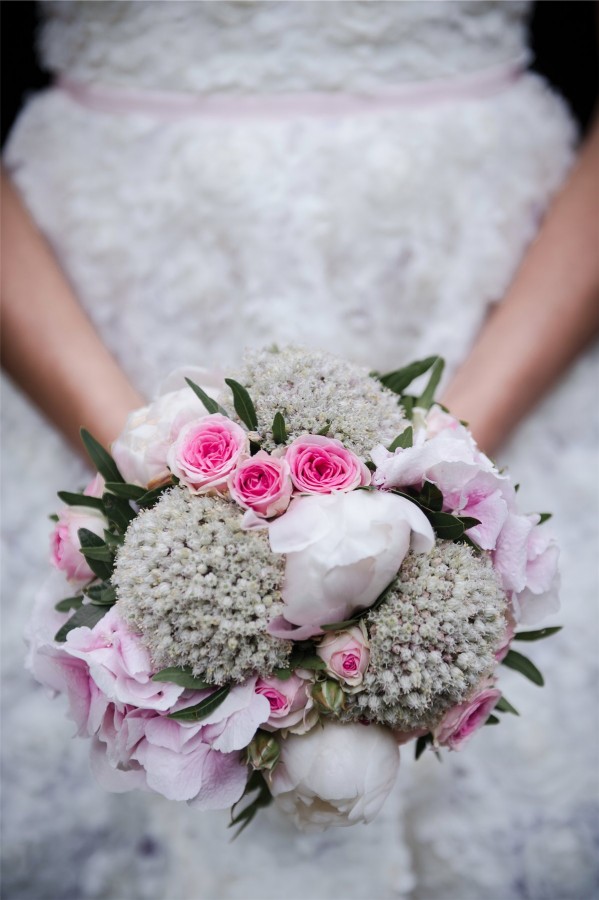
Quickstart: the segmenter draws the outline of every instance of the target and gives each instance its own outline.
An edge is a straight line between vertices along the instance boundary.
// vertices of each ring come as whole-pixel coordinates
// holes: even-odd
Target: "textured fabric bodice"
[[[483,69],[524,55],[527,2],[483,2],[404,0],[383,3],[361,2],[230,2],[226,0],[215,2],[87,2],[76,1],[44,3],[48,17],[40,39],[45,64],[53,71],[66,72],[82,80],[182,91],[251,91],[342,90],[365,91],[400,83],[436,78]]]

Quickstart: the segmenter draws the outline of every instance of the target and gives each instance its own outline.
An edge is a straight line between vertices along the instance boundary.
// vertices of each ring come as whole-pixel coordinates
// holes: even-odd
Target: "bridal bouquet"
[[[58,571],[42,592],[29,630],[28,666],[39,681],[67,696],[78,734],[90,740],[92,769],[108,790],[144,789],[209,810],[232,806],[232,824],[243,827],[272,799],[304,829],[368,822],[378,813],[396,778],[400,746],[414,740],[416,757],[426,751],[459,750],[480,726],[499,722],[497,713],[516,713],[498,685],[499,665],[508,665],[541,685],[541,673],[511,642],[535,640],[559,630],[516,631],[557,608],[557,548],[543,525],[547,516],[519,512],[516,486],[477,447],[468,429],[433,400],[444,363],[435,356],[381,377],[328,354],[292,349],[248,353],[234,381],[199,372],[132,415],[109,455],[86,431],[81,436],[99,473],[83,492],[58,494],[65,505],[55,519],[51,558]],[[408,394],[410,384],[428,372],[429,382],[420,394]]]

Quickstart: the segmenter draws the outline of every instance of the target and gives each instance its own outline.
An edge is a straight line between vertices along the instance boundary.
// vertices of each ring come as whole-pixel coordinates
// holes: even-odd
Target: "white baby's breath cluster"
[[[190,667],[195,675],[213,684],[237,683],[257,673],[265,675],[286,664],[292,647],[289,642],[270,637],[266,630],[268,622],[283,611],[280,592],[284,571],[284,558],[272,554],[264,531],[242,531],[240,509],[222,496],[193,496],[185,489],[176,487],[164,494],[155,507],[139,514],[129,526],[125,542],[118,554],[113,579],[117,592],[119,609],[124,618],[140,632],[155,665]]]
[[[377,444],[389,444],[405,427],[406,421],[395,394],[370,377],[366,369],[328,353],[291,347],[279,350],[275,348],[247,352],[244,357],[244,365],[236,377],[247,389],[255,405],[263,449],[270,451],[276,447],[271,429],[276,412],[282,412],[290,441],[304,434],[326,433],[328,437],[337,439],[362,458],[367,458],[371,449]],[[230,394],[223,394],[219,401],[225,406],[230,406]]]
[[[505,630],[506,598],[489,559],[475,553],[467,545],[438,540],[434,550],[428,555],[410,553],[405,559],[397,577],[381,606],[367,614],[365,621],[370,638],[370,664],[364,676],[364,690],[354,696],[347,718],[368,719],[405,731],[421,728],[432,728],[449,708],[463,701],[496,665],[494,653]]]

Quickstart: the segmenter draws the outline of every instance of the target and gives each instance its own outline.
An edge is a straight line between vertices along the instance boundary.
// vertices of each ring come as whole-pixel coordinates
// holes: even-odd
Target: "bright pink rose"
[[[146,709],[167,710],[174,704],[183,692],[183,688],[175,684],[152,681],[152,667],[148,651],[142,644],[138,635],[132,632],[120,617],[116,605],[91,629],[87,627],[76,628],[69,632],[64,647],[67,654],[86,663],[89,670],[89,676],[109,700],[119,703],[129,704]]]
[[[231,496],[241,506],[252,511],[261,518],[269,518],[284,512],[288,507],[293,489],[287,460],[274,457],[263,451],[259,451],[256,455],[243,461],[229,477],[228,485]]]
[[[95,577],[86,560],[80,551],[80,543],[78,535],[79,529],[84,528],[103,538],[104,530],[109,524],[101,512],[88,507],[69,506],[64,508],[59,517],[51,537],[51,561],[54,566],[62,571],[73,584],[82,585]],[[87,492],[93,487],[94,481],[85,491]]]
[[[488,688],[481,691],[469,700],[450,709],[446,714],[441,722],[433,732],[435,743],[453,750],[460,750],[465,742],[484,724],[501,696],[501,692],[493,688]]]
[[[270,705],[270,715],[266,724],[261,726],[267,730],[272,730],[288,728],[298,724],[304,717],[305,713],[312,707],[310,691],[310,682],[294,674],[289,678],[285,680],[272,676],[258,679],[255,689],[256,693],[266,698]]]
[[[242,427],[220,414],[213,414],[183,427],[174,443],[168,451],[167,460],[170,469],[193,494],[201,494],[215,489],[223,490],[230,475],[239,463],[249,455],[249,437]]]
[[[337,490],[345,492],[370,484],[371,476],[370,472],[363,462],[354,454],[345,448],[340,441],[317,435],[306,434],[299,437],[288,446],[284,456],[290,466],[292,482],[298,492],[312,494],[327,494]]]
[[[326,664],[328,673],[342,682],[352,686],[356,686],[362,683],[364,673],[368,665],[370,657],[369,645],[365,632],[358,626],[354,626],[341,632],[327,634],[316,648],[316,653]]]

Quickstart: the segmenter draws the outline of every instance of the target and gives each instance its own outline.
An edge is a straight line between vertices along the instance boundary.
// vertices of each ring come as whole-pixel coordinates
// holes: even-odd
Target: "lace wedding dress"
[[[574,129],[563,104],[539,77],[525,71],[527,4],[518,2],[287,3],[72,2],[47,4],[39,42],[45,63],[63,79],[54,87],[29,100],[10,138],[4,161],[99,331],[135,384],[150,395],[169,370],[184,362],[230,367],[244,346],[289,342],[326,348],[383,371],[430,352],[445,355],[450,373],[467,352],[490,305],[500,300],[573,156]],[[593,512],[587,497],[593,463],[592,358],[587,355],[524,426],[503,453],[532,510],[552,508],[563,549],[563,635],[530,651],[548,678],[544,692],[505,670],[505,692],[522,714],[480,734],[463,753],[413,762],[404,751],[397,788],[375,824],[313,836],[300,834],[272,808],[232,846],[225,813],[204,815],[149,794],[106,795],[91,780],[85,742],[73,740],[59,700],[51,702],[23,671],[22,630],[46,567],[47,514],[57,507],[54,491],[85,480],[83,467],[11,384],[5,384],[4,641],[5,887],[11,898],[87,898],[187,900],[274,898],[413,898],[417,900],[579,899],[593,894],[596,809],[591,786],[598,725],[593,709],[594,641],[592,598]]]

